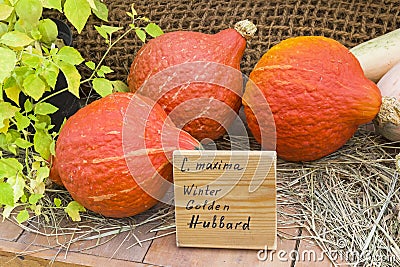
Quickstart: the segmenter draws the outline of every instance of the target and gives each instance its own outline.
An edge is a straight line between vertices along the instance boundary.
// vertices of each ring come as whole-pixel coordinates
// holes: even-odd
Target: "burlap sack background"
[[[295,36],[304,35],[321,35],[333,38],[350,48],[360,43],[393,30],[400,27],[400,0],[354,0],[350,1],[330,0],[234,0],[230,1],[214,0],[200,0],[196,1],[186,0],[113,0],[105,0],[104,2],[109,8],[109,25],[127,28],[131,20],[126,14],[133,2],[138,13],[149,18],[156,23],[166,32],[181,30],[188,30],[206,33],[215,33],[223,29],[231,27],[238,21],[248,19],[254,22],[257,26],[258,30],[255,37],[248,44],[242,63],[242,71],[248,75],[261,56],[272,46],[284,39]],[[135,54],[143,44],[133,33],[118,43],[112,50],[105,63],[116,71],[108,78],[125,80],[129,71],[129,68]],[[75,35],[73,44],[82,54],[85,59],[98,62],[104,53],[107,47],[102,38],[94,29],[94,25],[101,25],[101,21],[92,16],[83,32],[79,35]],[[89,71],[84,70],[83,73],[87,75]]]

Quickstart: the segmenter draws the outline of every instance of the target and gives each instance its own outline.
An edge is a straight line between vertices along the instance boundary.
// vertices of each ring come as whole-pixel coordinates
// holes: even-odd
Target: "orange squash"
[[[244,53],[246,45],[246,38],[254,34],[256,27],[248,20],[236,23],[235,29],[227,29],[212,35],[203,33],[188,31],[169,32],[151,40],[142,47],[134,59],[127,80],[130,90],[146,96],[158,102],[170,116],[175,124],[199,140],[208,138],[214,140],[222,136],[235,118],[241,105],[242,86],[243,82],[240,71],[240,61]],[[170,88],[165,84],[177,78],[180,82]],[[159,80],[160,84],[153,84]]]
[[[193,149],[199,146],[198,142],[187,133],[176,128],[159,105],[140,95],[129,93],[116,93],[95,101],[81,109],[67,120],[61,131],[56,144],[56,156],[51,174],[51,178],[58,183],[62,182],[73,198],[86,208],[109,217],[125,217],[134,215],[146,210],[155,205],[169,187],[172,180],[172,167],[171,163],[173,150],[178,149]]]
[[[258,121],[263,112],[267,114],[271,110],[276,125],[276,148],[278,156],[289,161],[309,161],[318,159],[337,150],[349,140],[360,125],[371,121],[379,111],[381,103],[381,95],[377,86],[365,77],[362,69],[356,58],[350,53],[348,49],[335,40],[329,38],[316,36],[301,36],[287,39],[270,49],[260,60],[250,74],[250,79],[256,87],[248,83],[243,98],[243,102],[249,127],[257,140],[261,142],[261,134],[271,130],[266,127],[261,127]],[[258,111],[261,115],[257,116]]]

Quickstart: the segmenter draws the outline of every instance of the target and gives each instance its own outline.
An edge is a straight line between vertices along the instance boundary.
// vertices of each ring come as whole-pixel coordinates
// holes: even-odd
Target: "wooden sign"
[[[238,248],[251,249],[276,249],[277,224],[276,201],[276,153],[272,151],[218,151],[204,150],[190,151],[175,151],[173,156],[176,228],[177,246],[186,247]]]

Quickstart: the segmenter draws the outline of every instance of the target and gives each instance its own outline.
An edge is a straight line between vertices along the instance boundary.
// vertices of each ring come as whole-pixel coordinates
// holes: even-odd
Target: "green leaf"
[[[140,17],[140,20],[144,22],[150,22],[150,19],[146,17]]]
[[[155,37],[162,35],[164,33],[160,27],[154,23],[150,23],[145,27],[144,31],[145,30],[150,36]]]
[[[68,91],[75,95],[75,96],[79,98],[79,92],[80,82],[81,76],[75,66],[72,65],[64,62],[59,60],[58,65],[64,74],[67,81],[68,87]]]
[[[94,26],[97,31],[101,36],[107,40],[108,40],[108,36],[106,31],[102,28],[98,26],[94,25],[96,26]]]
[[[22,56],[21,61],[22,59],[22,63],[32,68],[37,68],[41,65],[42,61],[42,58],[36,55],[27,53],[23,53]]]
[[[0,102],[0,128],[2,128],[5,126],[4,121],[5,120],[9,119],[15,116],[16,113],[19,109],[8,102]]]
[[[12,32],[8,32],[1,37],[0,39],[0,43],[12,47],[21,47],[30,45],[34,40],[31,38],[26,34],[22,32],[16,31],[10,31]]]
[[[36,180],[38,183],[42,182],[47,178],[48,178],[50,173],[50,169],[46,166],[42,167],[41,167],[37,170],[36,175]]]
[[[1,68],[0,75],[0,84],[1,82],[2,84],[5,79],[5,78],[9,77],[13,70],[17,61],[17,59],[16,55],[14,51],[10,49],[2,47],[0,47],[0,64]]]
[[[75,201],[71,201],[67,206],[65,209],[65,213],[66,211],[69,216],[70,216],[73,221],[81,221],[81,218],[79,212],[85,212],[86,210],[81,204]]]
[[[128,86],[122,81],[118,80],[114,81],[112,81],[113,89],[114,87],[114,92],[130,92],[130,90]]]
[[[96,8],[97,9],[92,9],[93,13],[100,19],[104,21],[108,21],[108,9],[106,5],[98,0],[94,0],[94,1]]]
[[[30,75],[35,73],[35,70],[27,66],[23,66],[19,67],[15,67],[14,72],[15,75],[12,76],[16,79],[16,82],[20,85],[22,85],[24,81],[24,79]]]
[[[89,4],[86,0],[66,0],[64,4],[64,12],[67,18],[76,29],[77,29],[78,33],[81,33],[91,13],[91,8]]]
[[[40,31],[41,37],[41,41],[45,43],[50,44],[56,41],[58,33],[57,24],[56,26],[55,22],[50,19],[44,19],[39,21],[38,30]]]
[[[85,64],[89,69],[94,70],[96,66],[94,62],[92,61],[87,61],[89,62],[85,62]]]
[[[29,99],[27,99],[24,104],[24,110],[27,112],[29,112],[33,110],[33,105]]]
[[[0,133],[7,133],[7,132],[9,129],[10,124],[10,120],[9,119],[5,119],[5,121],[4,119],[2,123],[3,125],[4,126],[0,128]]]
[[[55,106],[49,103],[43,102],[36,104],[34,108],[34,112],[35,114],[44,115],[52,114],[58,111],[58,108]]]
[[[2,22],[0,22],[0,37],[8,31],[8,27],[7,24],[6,24]]]
[[[21,18],[19,20],[18,19],[14,25],[14,30],[16,30],[16,31],[28,34],[32,31],[37,24],[38,23],[31,23]]]
[[[106,74],[108,74],[114,72],[110,67],[106,66],[102,65],[104,66],[101,66],[99,70],[97,70],[97,74],[99,77],[104,78]]]
[[[28,117],[31,121],[37,122],[39,120],[36,118],[37,117],[32,114],[29,114]]]
[[[18,111],[15,115],[16,124],[18,131],[21,131],[26,128],[30,125],[30,119],[27,117],[23,115],[19,112]]]
[[[66,63],[68,63],[72,65],[78,65],[84,61],[83,57],[81,55],[75,48],[67,46],[65,46],[61,48],[55,57],[58,60],[60,60]]]
[[[45,186],[44,182],[38,182],[35,180],[30,180],[30,187],[33,191],[35,193],[40,194],[44,194],[45,190]]]
[[[131,6],[131,13],[134,17],[135,16],[138,14],[135,8],[134,7],[134,3],[132,3]]]
[[[15,208],[15,207],[13,204],[12,206],[6,205],[3,210],[2,214],[3,218],[3,222],[5,218],[9,218],[11,214],[11,213]]]
[[[21,138],[18,138],[15,142],[16,145],[21,148],[24,149],[31,147],[33,144],[28,141],[25,140]]]
[[[103,24],[100,28],[104,30],[108,35],[111,35],[113,33],[123,29],[123,27],[116,27],[104,25]]]
[[[46,159],[50,159],[51,154],[50,151],[50,146],[52,142],[53,139],[52,139],[51,135],[46,132],[42,130],[38,130],[37,128],[35,135],[34,133],[34,147],[35,151],[39,153],[42,158]]]
[[[35,40],[38,41],[42,38],[42,34],[41,33],[38,29],[34,28],[36,29],[32,29],[30,32],[31,37]]]
[[[0,205],[3,205],[14,206],[14,193],[12,188],[10,184],[4,182],[0,182]]]
[[[17,0],[8,0],[8,1],[12,6],[16,6],[14,5],[19,1]]]
[[[32,194],[29,196],[29,200],[28,202],[32,205],[38,204],[36,203],[44,196],[41,194]]]
[[[3,3],[1,3],[0,6],[0,20],[6,20],[11,14],[14,9],[13,7]]]
[[[37,101],[42,97],[44,93],[46,88],[46,84],[45,83],[40,77],[35,74],[30,74],[24,79],[23,83],[23,87],[27,95],[32,97],[33,99]]]
[[[0,140],[1,146],[3,149],[8,151],[14,154],[15,155],[17,155],[17,147],[14,143],[16,139],[21,137],[21,134],[17,131],[13,129],[9,129],[7,133],[5,134],[0,134]],[[5,168],[0,168],[0,174],[4,169]],[[18,172],[14,170],[14,174]],[[18,161],[16,161],[16,164],[18,164]],[[3,161],[2,165],[4,163]]]
[[[22,223],[28,220],[29,220],[29,218],[30,216],[28,211],[26,210],[21,210],[18,214],[16,218],[17,222],[21,224]]]
[[[59,198],[54,198],[54,200],[53,200],[56,207],[61,207],[62,202],[61,201]]]
[[[25,193],[21,196],[20,200],[22,203],[26,203],[27,201],[27,197]]]
[[[19,106],[19,97],[21,90],[21,89],[14,79],[6,79],[8,80],[6,81],[11,80],[10,83],[5,84],[4,86],[4,90],[6,94],[7,97],[11,100],[17,105]]]
[[[0,179],[14,177],[20,172],[22,172],[23,168],[23,166],[21,163],[20,164],[16,158],[1,158],[0,161]]]
[[[42,214],[41,211],[43,206],[41,205],[37,205],[36,204],[32,205],[34,208],[33,210],[32,207],[31,208],[33,211],[34,209],[35,215],[36,215],[38,216]]]
[[[14,199],[14,203],[17,203],[20,198],[24,195],[25,181],[25,179],[20,175],[16,175],[11,177],[10,176],[7,180],[7,184],[8,183],[12,186],[13,190]]]
[[[105,74],[108,74],[114,72],[110,67],[104,65],[100,67],[99,71],[100,71]]]
[[[96,6],[94,0],[86,0],[89,4],[92,9],[96,9]]]
[[[51,51],[47,52],[49,55],[54,56],[58,53],[59,49],[58,47],[54,46],[49,50]],[[43,47],[41,48],[45,49],[47,48]]]
[[[34,161],[31,166],[32,170],[36,171],[37,170],[41,167],[41,161]]]
[[[10,128],[10,121],[9,119],[5,119],[4,121],[3,119],[3,127],[0,128],[0,133],[7,133]]]
[[[16,12],[19,17],[19,18],[32,24],[36,24],[39,20],[42,15],[43,6],[40,0],[20,0],[16,3],[15,8]]]
[[[112,93],[113,93],[113,88],[112,83],[108,80],[104,78],[95,78],[93,81],[93,89],[102,97],[104,97]]]
[[[36,118],[35,124],[34,126],[36,130],[40,130],[44,131],[48,128],[46,127],[51,124],[51,120],[49,116],[47,115],[37,115]]]
[[[59,72],[59,68],[52,62],[48,62],[48,63],[42,70],[40,74],[40,76],[44,78],[44,79],[50,87],[51,88],[55,88]]]
[[[142,30],[138,28],[138,29],[135,30],[135,32],[139,39],[144,43],[146,40],[146,35],[145,31]]]
[[[43,7],[51,9],[56,9],[61,12],[62,12],[61,0],[45,0],[41,1],[43,2]]]
[[[56,140],[53,140],[50,146],[50,151],[51,155],[55,156],[56,152],[55,151]],[[65,118],[64,117],[64,121],[61,126],[60,129],[62,129],[62,127],[65,122]]]

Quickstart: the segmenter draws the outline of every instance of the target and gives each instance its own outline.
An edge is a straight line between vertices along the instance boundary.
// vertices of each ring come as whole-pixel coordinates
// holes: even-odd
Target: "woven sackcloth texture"
[[[400,27],[400,0],[352,0],[347,1],[331,0],[234,0],[227,1],[217,0],[199,0],[195,1],[185,0],[133,0],[129,1],[119,0],[104,0],[109,9],[109,25],[127,28],[132,19],[125,14],[130,9],[132,2],[139,14],[147,17],[156,23],[166,32],[181,30],[188,30],[206,33],[215,33],[225,28],[232,27],[237,22],[244,19],[249,19],[257,25],[258,30],[254,38],[249,42],[241,64],[243,72],[248,75],[261,56],[272,46],[284,39],[295,36],[304,35],[321,35],[333,38],[349,48],[369,39],[383,34]],[[105,62],[116,71],[108,77],[125,80],[136,52],[143,45],[139,39],[132,34],[120,41],[112,50]],[[100,25],[102,22],[92,16],[87,25],[80,35],[75,35],[73,44],[82,54],[85,59],[98,62],[104,53],[107,47],[102,38],[94,29],[94,25]],[[90,72],[83,70],[84,76]]]

